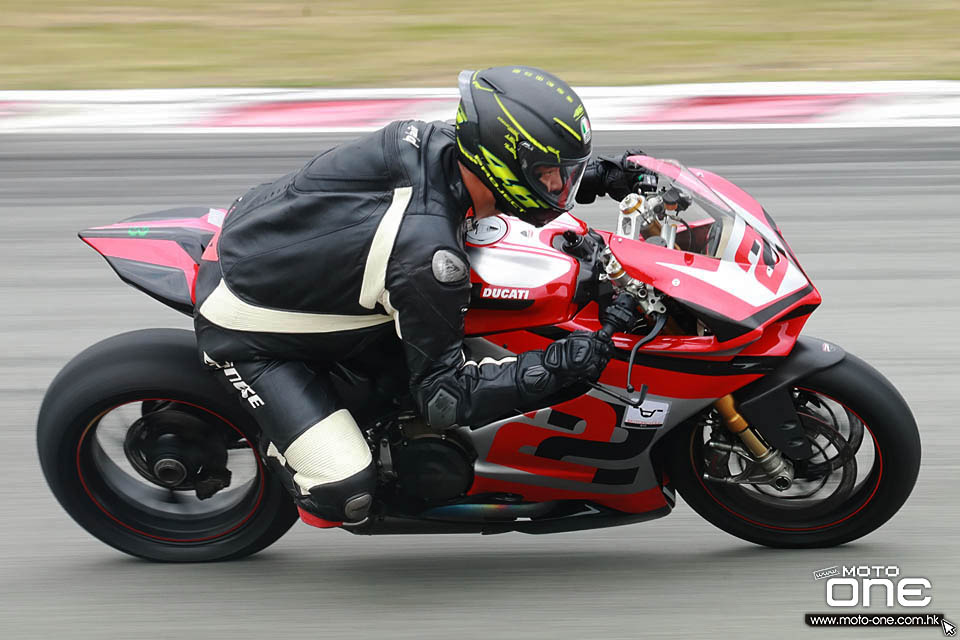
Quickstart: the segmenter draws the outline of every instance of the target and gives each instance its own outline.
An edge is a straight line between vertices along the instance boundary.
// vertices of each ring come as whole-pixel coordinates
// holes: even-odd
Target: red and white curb
[[[294,132],[353,132],[373,130],[396,119],[451,120],[458,100],[455,88],[436,89],[200,89],[64,91],[0,91],[0,133],[92,133],[115,132],[127,133]],[[781,128],[960,126],[960,81],[909,81],[905,82],[849,82],[740,83],[578,88],[595,130]]]

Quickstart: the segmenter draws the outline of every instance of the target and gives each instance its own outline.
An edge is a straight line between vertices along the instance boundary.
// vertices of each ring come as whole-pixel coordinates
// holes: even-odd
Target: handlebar
[[[607,340],[611,339],[614,333],[627,331],[634,325],[639,316],[637,309],[639,302],[634,295],[627,291],[622,291],[610,306],[606,308],[605,313],[606,317],[598,333]]]
[[[597,334],[609,341],[614,333],[625,331],[632,327],[638,316],[637,311],[640,302],[629,291],[622,291],[613,303],[605,310],[606,318]],[[632,384],[632,376],[634,364],[639,348],[657,337],[665,325],[666,319],[666,313],[657,313],[654,326],[650,332],[635,343],[631,350],[627,368],[627,374],[625,388],[628,393],[632,394],[635,390]],[[641,384],[638,397],[631,397],[623,396],[597,383],[591,383],[592,387],[630,406],[637,407],[642,405],[646,397],[647,389],[646,384]]]
[[[606,309],[606,319],[598,333],[602,337],[610,341],[613,333],[626,331],[634,324],[638,316],[637,310],[638,301],[629,291],[622,291],[611,306]],[[634,344],[631,350],[627,372],[626,388],[628,392],[633,392],[633,387],[631,383],[634,362],[640,347],[656,338],[665,325],[666,314],[656,314],[655,324],[649,333]]]
[[[582,259],[588,256],[601,262],[608,278],[618,292],[616,299],[605,310],[605,316],[597,335],[610,342],[614,333],[629,331],[640,317],[639,309],[656,321],[649,333],[635,342],[629,358],[625,388],[629,394],[633,394],[632,375],[634,363],[640,347],[656,338],[665,326],[667,309],[663,303],[660,293],[629,275],[600,236],[592,232],[582,235],[567,229],[563,234],[563,251]],[[646,384],[642,384],[637,397],[623,396],[598,383],[590,383],[591,387],[630,406],[639,407],[644,401],[647,390]]]
[[[659,292],[631,276],[621,265],[601,236],[592,230],[582,235],[568,229],[562,233],[563,242],[560,248],[564,252],[581,260],[587,260],[593,265],[601,264],[607,278],[619,293],[611,306],[605,308],[605,317],[598,335],[608,340],[617,332],[625,332],[632,328],[640,316],[638,309],[652,317],[665,314],[666,310]]]

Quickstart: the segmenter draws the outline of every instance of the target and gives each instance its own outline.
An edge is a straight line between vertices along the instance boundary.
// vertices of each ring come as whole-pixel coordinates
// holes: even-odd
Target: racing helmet
[[[555,76],[539,69],[523,66],[502,66],[477,71],[467,70],[461,72],[458,79],[460,99],[456,120],[456,137],[461,160],[494,194],[498,210],[540,227],[573,207],[577,191],[591,153],[592,130],[582,102],[569,85]]]

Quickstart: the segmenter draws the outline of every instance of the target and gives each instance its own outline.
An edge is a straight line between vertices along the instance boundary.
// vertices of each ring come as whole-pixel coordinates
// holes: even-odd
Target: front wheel
[[[298,519],[293,503],[278,481],[268,473],[254,448],[257,426],[199,364],[193,333],[179,330],[153,329],[122,334],[96,344],[74,358],[55,378],[44,398],[38,421],[38,450],[45,478],[61,505],[84,529],[106,543],[128,554],[157,561],[190,562],[236,559],[256,552],[276,541]]]
[[[725,482],[704,478],[750,478],[750,463],[728,449],[736,443],[714,412],[707,413],[673,438],[666,464],[672,482],[687,503],[709,522],[733,535],[761,545],[784,548],[830,547],[851,541],[870,533],[891,518],[909,497],[919,470],[921,448],[916,422],[902,397],[884,377],[863,361],[849,354],[840,363],[794,382],[791,394],[801,422],[815,454],[808,462],[793,462],[795,478],[791,488],[780,492],[769,485]]]

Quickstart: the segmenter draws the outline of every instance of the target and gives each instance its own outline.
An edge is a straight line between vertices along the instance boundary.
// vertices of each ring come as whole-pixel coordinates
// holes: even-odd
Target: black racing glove
[[[598,333],[583,331],[576,331],[548,346],[543,356],[543,366],[565,384],[582,381],[593,382],[597,380],[608,363],[612,350],[611,340]]]
[[[645,172],[643,168],[636,164],[627,160],[628,156],[639,155],[645,155],[643,151],[636,149],[631,149],[624,152],[620,158],[600,157],[588,163],[579,189],[576,195],[576,201],[581,204],[590,204],[599,196],[607,195],[619,201],[628,194],[636,191],[638,180]]]

